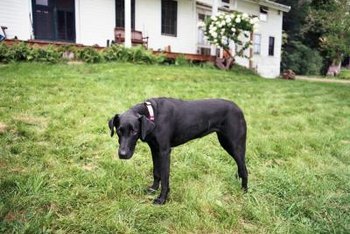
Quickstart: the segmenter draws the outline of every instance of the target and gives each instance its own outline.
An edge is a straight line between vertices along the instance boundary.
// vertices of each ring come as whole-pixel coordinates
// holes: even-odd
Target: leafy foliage
[[[298,41],[291,41],[285,49],[283,53],[281,66],[283,70],[288,69],[292,69],[296,74],[305,75],[318,75],[323,67],[323,60],[318,51],[310,48],[302,43]]]
[[[348,69],[342,69],[338,77],[338,78],[343,79],[345,79],[350,80],[350,70]]]
[[[311,4],[308,14],[303,30],[305,34],[311,33],[319,35],[319,44],[320,50],[324,52],[327,57],[335,64],[339,64],[342,60],[344,56],[350,54],[350,0],[328,0],[320,2],[314,0]]]
[[[175,60],[175,65],[182,66],[186,66],[190,65],[190,62],[187,60],[186,59],[184,55],[179,55],[181,56],[177,56]]]
[[[22,42],[21,43],[17,43],[10,47],[3,43],[0,44],[0,62],[4,63],[15,62],[21,62],[30,61],[41,62],[56,63],[62,60],[62,51],[55,47],[49,46],[45,48],[37,47],[31,47],[26,44]]]
[[[62,52],[60,51],[56,48],[52,46],[49,46],[45,48],[33,48],[29,50],[30,52],[27,57],[27,60],[30,61],[40,62],[57,63],[62,60]]]
[[[212,16],[205,21],[204,25],[199,25],[204,27],[204,33],[210,43],[220,47],[230,54],[229,50],[230,48],[230,42],[233,41],[236,45],[241,46],[237,53],[237,55],[242,57],[246,49],[251,45],[251,41],[249,40],[250,32],[252,32],[255,24],[258,19],[245,13],[236,12],[232,12],[234,13],[226,14],[222,13],[216,16]]]
[[[83,61],[89,63],[96,63],[101,62],[103,57],[101,55],[97,50],[90,47],[87,47],[77,51],[77,57]]]
[[[100,50],[90,47],[80,48],[72,46],[63,46],[57,47],[53,46],[41,47],[32,47],[24,43],[17,43],[10,47],[3,43],[0,43],[0,62],[4,63],[29,61],[30,62],[40,62],[57,63],[65,60],[63,57],[63,53],[68,51],[74,53],[76,59],[81,60],[87,63],[98,63],[106,61],[109,62],[115,61],[148,64],[162,64],[165,60],[163,55],[154,55],[150,50],[146,50],[145,48],[140,46],[138,47],[126,48],[120,45],[113,45],[110,47]]]

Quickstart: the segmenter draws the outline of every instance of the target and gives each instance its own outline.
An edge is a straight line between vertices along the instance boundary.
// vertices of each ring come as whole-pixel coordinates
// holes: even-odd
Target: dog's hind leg
[[[217,133],[219,141],[221,145],[234,159],[237,165],[238,169],[238,174],[239,176],[242,180],[242,188],[246,193],[248,189],[248,173],[245,162],[246,138],[246,137],[245,133],[239,134],[238,138],[236,135],[233,139],[232,139],[226,136],[224,133],[219,132]]]

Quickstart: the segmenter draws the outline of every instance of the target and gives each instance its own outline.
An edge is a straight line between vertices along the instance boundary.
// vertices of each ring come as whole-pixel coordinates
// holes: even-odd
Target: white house
[[[254,45],[252,50],[247,52],[251,59],[236,59],[239,64],[256,69],[258,73],[265,77],[275,77],[279,75],[280,67],[283,13],[289,11],[290,7],[267,0],[129,0],[0,0],[0,25],[8,28],[6,32],[9,39],[16,37],[21,40],[34,40],[63,41],[89,45],[96,45],[105,46],[108,40],[114,40],[114,27],[125,27],[125,46],[131,46],[131,28],[140,31],[149,38],[148,47],[154,50],[162,50],[170,47],[172,52],[195,54],[215,54],[216,50],[207,44],[202,31],[197,25],[207,17],[222,12],[238,11],[259,16],[260,20],[258,28],[253,37]]]

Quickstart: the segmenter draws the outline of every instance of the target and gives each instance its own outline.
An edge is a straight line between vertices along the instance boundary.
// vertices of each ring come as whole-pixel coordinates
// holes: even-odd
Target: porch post
[[[131,39],[131,0],[124,0],[125,10],[125,28],[124,26],[125,34],[125,41],[124,43],[125,47],[130,48],[132,46]]]
[[[218,12],[218,0],[212,0],[212,16],[216,16]],[[211,47],[211,56],[216,56],[216,47],[217,46],[213,45]]]

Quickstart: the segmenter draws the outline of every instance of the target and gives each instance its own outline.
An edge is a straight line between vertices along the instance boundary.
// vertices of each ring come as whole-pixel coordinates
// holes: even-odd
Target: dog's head
[[[130,159],[134,152],[137,141],[139,138],[143,141],[145,141],[146,137],[151,133],[155,126],[155,124],[145,116],[132,112],[128,111],[120,115],[116,114],[108,123],[111,133],[111,137],[113,137],[115,128],[119,139],[119,147],[118,154],[120,159]]]

